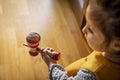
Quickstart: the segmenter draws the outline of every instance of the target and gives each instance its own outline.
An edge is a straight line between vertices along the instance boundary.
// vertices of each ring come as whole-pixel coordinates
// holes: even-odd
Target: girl
[[[62,67],[49,57],[48,52],[49,54],[55,50],[46,48],[43,50],[44,54],[42,56],[47,65],[48,65],[50,74],[49,74],[51,80],[120,80],[120,75],[119,77],[120,71],[120,0],[90,0],[86,12],[86,20],[87,22],[85,26],[82,30],[89,45],[94,51],[88,56],[73,63],[64,69]]]

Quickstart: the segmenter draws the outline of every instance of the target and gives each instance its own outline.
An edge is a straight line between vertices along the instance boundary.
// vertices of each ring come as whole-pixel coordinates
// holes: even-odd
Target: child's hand
[[[52,53],[53,51],[54,53],[54,49],[50,48],[44,48],[43,47],[42,52],[41,54],[43,59],[47,65],[48,67],[51,63],[52,64],[57,62],[50,57],[50,56]]]

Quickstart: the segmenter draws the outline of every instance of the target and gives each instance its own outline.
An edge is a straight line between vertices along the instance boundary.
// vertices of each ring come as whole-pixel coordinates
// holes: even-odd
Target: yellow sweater
[[[88,56],[77,61],[73,63],[65,68],[67,71],[69,76],[75,76],[80,69],[82,68],[87,69],[91,71],[95,74],[98,79],[99,80],[120,80],[120,65],[113,63],[106,59],[101,55],[101,52],[97,52],[95,51],[93,52]]]

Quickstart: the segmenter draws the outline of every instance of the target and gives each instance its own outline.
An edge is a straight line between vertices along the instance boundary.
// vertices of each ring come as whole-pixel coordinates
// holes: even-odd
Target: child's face
[[[91,9],[89,5],[86,12],[86,17],[87,23],[83,29],[84,30],[82,30],[89,45],[93,50],[102,51],[104,51],[106,43],[105,45],[105,40],[106,42],[105,37],[103,33],[99,30],[98,26],[95,25],[94,21],[91,20],[90,17],[91,19],[90,15],[90,11]]]

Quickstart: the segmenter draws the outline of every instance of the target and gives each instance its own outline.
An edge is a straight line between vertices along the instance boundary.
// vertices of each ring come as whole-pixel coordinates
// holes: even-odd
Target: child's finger
[[[56,51],[52,48],[49,48],[51,52]]]
[[[51,54],[53,50],[52,48],[43,48],[42,51],[42,56]]]
[[[44,53],[53,53],[51,52],[56,51],[52,48],[50,48],[46,47],[48,48],[43,48],[42,51]]]

